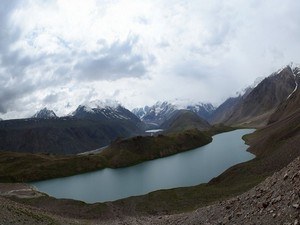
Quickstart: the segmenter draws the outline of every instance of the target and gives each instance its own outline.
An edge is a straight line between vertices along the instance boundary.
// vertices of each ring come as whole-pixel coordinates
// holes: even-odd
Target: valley
[[[244,1],[229,0],[193,1],[178,0],[144,1],[58,0],[44,1],[22,0],[2,0],[0,7],[0,225],[300,225],[300,44],[300,0]]]
[[[250,212],[267,224],[275,217],[280,221],[287,221],[294,223],[299,215],[298,207],[299,199],[297,185],[299,178],[297,174],[300,141],[300,93],[297,87],[299,77],[298,68],[288,66],[272,74],[240,96],[228,99],[211,113],[207,121],[192,110],[176,108],[172,110],[169,104],[163,103],[167,110],[154,110],[149,118],[119,107],[111,108],[96,106],[95,108],[79,107],[71,117],[34,118],[15,121],[5,120],[0,122],[1,134],[1,148],[16,150],[12,152],[1,152],[0,180],[8,184],[0,186],[5,207],[14,210],[7,214],[19,213],[21,218],[37,223],[38,220],[48,223],[55,221],[60,224],[92,223],[109,224],[127,223],[132,224],[164,224],[183,223],[183,218],[193,224],[209,219],[213,223],[217,223],[221,218],[214,212],[219,212],[226,223],[237,222],[249,223],[255,217],[249,216]],[[155,191],[145,195],[126,198],[111,202],[90,204],[73,200],[57,199],[41,193],[26,185],[19,189],[18,184],[8,183],[41,180],[78,174],[105,168],[117,168],[138,164],[145,161],[167,156],[210,143],[212,135],[244,127],[252,127],[259,128],[253,133],[242,137],[249,146],[249,151],[257,156],[253,159],[234,165],[208,182],[189,187],[182,187]],[[60,128],[63,133],[68,133],[79,150],[65,151],[43,151],[40,144],[33,145],[36,150],[17,145],[24,152],[19,152],[12,143],[21,143],[21,139],[15,138],[17,142],[9,141],[7,132],[13,132],[15,137],[22,137],[25,133],[30,135],[31,144],[41,138],[37,134],[48,127],[55,127],[55,132],[49,136],[52,141]],[[83,136],[66,132],[69,128],[83,130],[99,126],[111,135],[119,123],[127,129],[120,138],[119,133],[106,139],[109,146],[99,153],[82,155],[73,154],[93,149],[79,146]],[[146,135],[145,131],[151,129],[163,129],[161,134]],[[290,192],[294,192],[292,204],[286,203]],[[282,192],[280,188],[285,182],[289,182],[286,186],[286,192]],[[87,137],[97,141],[97,136],[89,135]],[[94,149],[99,148],[100,143],[91,145]],[[247,201],[252,206],[248,209],[244,207]],[[253,195],[258,196],[259,202],[253,200]],[[128,126],[133,128],[129,133]],[[86,143],[91,143],[88,138]],[[275,200],[280,195],[280,200]]]

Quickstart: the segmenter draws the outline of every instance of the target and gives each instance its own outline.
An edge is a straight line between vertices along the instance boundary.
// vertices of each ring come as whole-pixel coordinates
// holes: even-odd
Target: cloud
[[[81,81],[110,80],[115,80],[126,77],[140,77],[144,75],[147,71],[146,66],[147,60],[142,54],[138,54],[134,52],[134,47],[138,40],[137,36],[136,38],[129,37],[124,41],[122,42],[118,40],[109,45],[106,43],[100,43],[104,46],[92,55],[83,56],[81,60],[75,65],[75,69],[77,73],[77,79]]]
[[[59,98],[59,94],[57,93],[53,93],[48,95],[43,99],[43,101],[45,104],[49,104],[57,102]]]
[[[214,0],[210,1],[198,0],[185,1],[181,0],[159,0],[129,1],[125,0],[111,1],[81,0],[73,0],[71,5],[68,0],[36,1],[19,1],[12,0],[0,2],[0,113],[2,118],[17,118],[32,114],[38,109],[47,105],[59,111],[61,115],[68,113],[85,101],[109,98],[114,99],[129,107],[146,104],[153,104],[156,100],[187,99],[194,101],[208,101],[218,104],[223,100],[254,81],[257,77],[266,76],[291,61],[299,62],[300,16],[300,2],[296,0],[270,0],[262,1]]]

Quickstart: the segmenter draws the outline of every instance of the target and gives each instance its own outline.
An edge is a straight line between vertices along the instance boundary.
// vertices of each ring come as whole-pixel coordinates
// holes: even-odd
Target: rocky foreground
[[[65,218],[61,215],[60,216],[54,215],[46,211],[15,202],[6,198],[39,198],[40,194],[26,185],[20,184],[16,185],[0,184],[0,195],[0,224],[105,224],[180,224],[256,224],[272,224],[295,225],[300,224],[300,156],[286,167],[247,192],[239,196],[215,204],[207,207],[200,208],[192,212],[173,215],[159,216],[128,217],[120,213],[120,215],[115,215],[110,219],[96,219],[85,220]]]
[[[300,224],[300,156],[286,167],[261,183],[249,191],[237,197],[226,200],[204,208],[200,208],[192,212],[173,215],[154,217],[128,218],[122,218],[118,220],[110,221],[103,224],[190,224],[203,224],[207,225],[218,224],[250,224],[256,225],[260,224],[264,225],[269,224],[296,225]],[[98,224],[102,224],[99,220]]]

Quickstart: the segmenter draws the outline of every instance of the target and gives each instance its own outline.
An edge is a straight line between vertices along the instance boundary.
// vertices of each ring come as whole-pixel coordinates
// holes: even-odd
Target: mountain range
[[[146,135],[145,131],[149,129],[163,129],[165,133],[176,132],[189,129],[209,130],[212,124],[223,124],[231,126],[254,127],[260,127],[277,121],[291,112],[299,108],[298,85],[300,82],[300,70],[298,66],[288,65],[253,85],[245,89],[244,92],[235,97],[229,98],[216,109],[211,103],[200,103],[183,107],[169,102],[158,102],[151,106],[145,106],[141,108],[136,108],[130,111],[117,102],[111,101],[95,101],[80,105],[71,113],[67,116],[59,117],[52,110],[45,108],[34,114],[32,118],[0,121],[0,150],[7,150],[31,152],[46,152],[60,154],[73,154],[96,149],[108,145],[117,138],[126,138],[138,135]]]
[[[300,79],[299,67],[289,65],[267,77],[256,85],[250,87],[236,97],[229,98],[207,117],[208,122],[191,109],[172,108],[170,103],[159,104],[153,118],[146,117],[148,122],[156,121],[158,126],[171,134],[167,138],[162,135],[150,137],[135,136],[144,132],[147,128],[143,119],[144,107],[137,116],[120,105],[102,104],[94,102],[80,106],[68,116],[59,118],[51,116],[51,110],[44,109],[33,118],[18,120],[0,121],[0,149],[39,152],[50,149],[47,153],[72,154],[94,148],[121,136],[127,137],[131,135],[137,137],[116,140],[100,154],[72,156],[55,156],[51,154],[5,153],[1,160],[2,180],[9,172],[11,177],[22,181],[26,173],[33,177],[41,171],[48,177],[60,171],[70,170],[75,174],[84,172],[84,167],[106,164],[108,159],[116,165],[125,166],[128,159],[136,163],[142,162],[145,155],[149,160],[162,156],[160,150],[170,150],[163,153],[172,153],[183,144],[190,145],[194,138],[182,139],[183,130],[197,128],[187,132],[210,133],[198,131],[212,128],[210,124],[222,123],[233,126],[244,127],[257,127],[256,131],[242,138],[251,146],[247,149],[257,157],[253,159],[233,166],[207,183],[194,186],[156,191],[143,196],[138,196],[107,203],[86,204],[82,202],[64,199],[57,199],[38,192],[34,189],[22,186],[17,189],[10,184],[2,184],[1,199],[4,219],[8,214],[14,219],[24,215],[35,218],[38,224],[44,221],[48,224],[53,215],[63,219],[62,224],[73,224],[75,220],[80,222],[95,221],[107,224],[131,223],[150,224],[200,224],[208,222],[214,224],[299,224],[299,174],[300,118],[300,90],[298,86]],[[161,145],[162,138],[170,142],[165,145]],[[50,212],[47,216],[41,218],[41,212]],[[34,170],[27,170],[32,165],[36,166]],[[151,147],[151,152],[144,146]],[[24,221],[30,221],[26,216]],[[104,152],[105,158],[100,156]],[[37,160],[42,161],[36,165]]]
[[[0,126],[0,150],[8,150],[23,152],[42,152],[60,154],[74,154],[97,149],[110,144],[114,140],[121,137],[126,138],[138,135],[144,131],[143,124],[138,117],[120,105],[105,105],[93,102],[87,105],[81,105],[72,113],[68,116],[58,118],[53,111],[45,108],[35,114],[32,118],[26,119],[11,120],[1,121]]]
[[[157,128],[163,128],[162,125],[164,123],[168,120],[172,119],[171,117],[177,112],[183,110],[187,110],[194,113],[200,119],[205,120],[209,119],[213,112],[214,112],[215,108],[212,104],[208,103],[199,103],[192,105],[188,105],[184,107],[165,101],[163,102],[156,102],[154,105],[150,106],[145,106],[141,108],[136,108],[131,111],[137,116],[146,124],[148,128],[152,129]]]

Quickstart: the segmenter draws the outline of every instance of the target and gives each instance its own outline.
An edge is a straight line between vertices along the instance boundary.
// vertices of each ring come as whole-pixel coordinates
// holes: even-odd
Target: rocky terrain
[[[147,218],[126,218],[125,221],[109,221],[113,224],[196,224],[204,224],[208,225],[219,224],[251,224],[256,225],[260,224],[264,225],[269,224],[273,224],[296,225],[300,224],[300,159],[299,157],[286,167],[272,176],[268,178],[260,184],[253,188],[249,191],[237,197],[222,201],[210,206],[198,209],[192,212],[175,215],[171,215]]]

